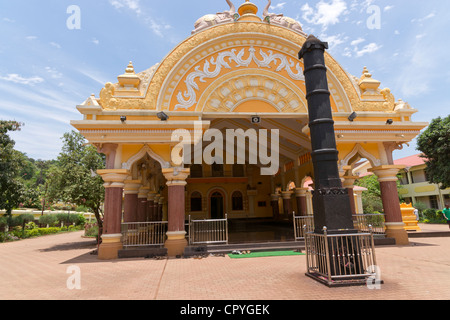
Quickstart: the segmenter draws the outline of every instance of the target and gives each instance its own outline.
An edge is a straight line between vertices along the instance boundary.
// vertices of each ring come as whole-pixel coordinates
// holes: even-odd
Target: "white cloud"
[[[343,34],[332,35],[330,36],[323,34],[321,34],[320,37],[321,40],[325,42],[328,42],[329,46],[329,50],[331,51],[337,47],[338,46],[344,43],[347,39],[347,37]]]
[[[284,9],[284,7],[286,4],[286,2],[281,2],[283,3],[279,3],[274,6],[270,6],[270,9],[273,10],[280,10]]]
[[[133,11],[137,14],[141,14],[142,12],[139,0],[109,0],[110,4],[117,9],[125,8],[129,9]]]
[[[420,39],[426,36],[426,33],[424,33],[416,35],[416,39]]]
[[[361,38],[358,38],[358,39],[351,42],[352,47],[353,46],[356,46],[363,42],[365,42],[365,39]]]
[[[394,8],[394,6],[389,6],[389,5],[383,8],[385,9],[382,9],[386,12]]]
[[[45,81],[43,78],[36,76],[27,78],[21,76],[17,74],[9,74],[6,76],[0,76],[0,80],[2,80],[19,84],[29,85],[33,86],[33,85],[41,83]]]
[[[301,9],[303,12],[303,19],[310,23],[322,26],[323,30],[327,30],[328,26],[333,25],[339,22],[340,17],[347,12],[347,5],[345,1],[341,0],[331,0],[331,2],[326,2],[322,0],[316,4],[315,8],[313,8],[307,4],[303,5]]]
[[[140,0],[109,0],[110,4],[116,9],[119,10],[123,8],[133,11],[145,24],[147,24],[154,34],[162,38],[164,37],[163,31],[171,28],[172,27],[168,24],[158,22],[155,18],[145,12],[144,8],[140,5]]]
[[[383,46],[378,45],[375,43],[371,43],[365,46],[360,50],[356,52],[356,56],[359,57],[361,57],[365,55],[366,54],[372,53],[377,51]]]
[[[99,40],[95,38],[94,37],[91,41],[93,44],[98,45],[99,45]]]
[[[427,20],[434,18],[437,15],[433,12],[431,13],[426,16],[422,18],[414,19],[411,20],[412,23],[416,23],[417,22],[421,23]]]
[[[55,42],[50,42],[50,45],[58,49],[61,49],[61,45]]]
[[[55,69],[50,67],[46,67],[45,69],[53,79],[59,79],[63,77],[63,76],[64,75]]]

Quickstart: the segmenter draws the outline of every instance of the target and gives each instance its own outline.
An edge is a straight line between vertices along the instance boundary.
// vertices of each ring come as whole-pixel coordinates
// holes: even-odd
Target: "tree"
[[[102,178],[94,173],[98,170],[105,168],[105,159],[103,155],[99,154],[94,146],[86,145],[84,137],[78,132],[73,131],[65,134],[62,138],[63,142],[62,152],[59,154],[57,163],[50,168],[48,175],[48,188],[47,192],[48,198],[54,201],[61,201],[77,205],[82,205],[92,210],[96,217],[99,227],[102,227],[102,212],[101,207],[104,200],[104,190]]]
[[[14,149],[15,143],[8,134],[8,132],[15,131],[19,131],[22,125],[21,123],[14,121],[10,121],[0,120],[0,209],[6,209],[6,215],[11,215],[13,209],[18,207],[23,197],[24,191],[24,185],[19,179],[19,174],[20,170],[23,166],[23,158],[21,153]]]
[[[363,187],[368,189],[362,192],[362,201],[364,213],[371,214],[377,212],[381,212],[383,208],[381,197],[380,185],[377,179],[377,176],[372,174],[373,175],[366,176],[356,181],[355,185]]]
[[[355,183],[355,185],[363,187],[368,190],[362,192],[362,201],[364,213],[368,213],[368,214],[376,212],[382,212],[383,208],[383,205],[381,197],[381,191],[380,184],[376,175],[372,174],[359,179]],[[401,189],[402,187],[399,180],[397,182],[397,189]],[[399,200],[403,200],[401,196],[399,196]]]
[[[440,117],[431,121],[430,125],[423,133],[419,135],[417,142],[417,149],[423,153],[422,157],[424,158],[427,166],[426,171],[428,178],[431,183],[441,184],[441,188],[445,189],[450,187],[450,116],[443,119]]]

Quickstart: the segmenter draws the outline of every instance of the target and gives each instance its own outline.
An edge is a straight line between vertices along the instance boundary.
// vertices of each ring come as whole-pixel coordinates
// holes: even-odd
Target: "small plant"
[[[48,215],[44,215],[39,217],[39,222],[41,225],[53,227],[58,223],[58,219],[56,215],[54,214],[50,214]]]

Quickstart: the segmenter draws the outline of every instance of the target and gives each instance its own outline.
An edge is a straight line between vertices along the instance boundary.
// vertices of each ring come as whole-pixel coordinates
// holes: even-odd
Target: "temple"
[[[187,219],[259,219],[288,220],[294,213],[299,216],[313,215],[311,195],[314,189],[314,173],[311,157],[311,146],[303,62],[298,59],[298,54],[307,38],[299,22],[279,14],[269,13],[270,1],[260,17],[256,5],[246,0],[238,9],[228,0],[230,10],[205,16],[196,21],[191,35],[177,46],[159,63],[142,72],[136,72],[131,61],[115,83],[107,83],[97,97],[93,95],[77,108],[84,118],[70,122],[88,141],[107,157],[106,169],[98,171],[105,183],[104,229],[99,254],[99,259],[114,259],[123,246],[122,224],[158,221],[167,221],[164,244],[170,256],[182,255],[189,242],[185,226]],[[354,190],[353,168],[362,158],[370,162],[372,172],[379,177],[386,221],[386,235],[396,239],[398,244],[409,242],[402,219],[396,184],[398,172],[404,167],[394,164],[392,152],[414,139],[427,124],[411,121],[417,111],[404,101],[395,99],[390,89],[382,87],[365,66],[359,76],[350,75],[327,52],[325,57],[339,160],[338,165],[343,186],[349,190],[349,199],[353,213],[361,213],[360,196]],[[233,141],[245,141],[228,148],[227,134],[234,134]],[[218,154],[219,146],[223,146],[224,154]]]

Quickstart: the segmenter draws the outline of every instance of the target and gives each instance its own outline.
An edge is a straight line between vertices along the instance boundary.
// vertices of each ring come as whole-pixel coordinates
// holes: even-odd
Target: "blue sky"
[[[73,129],[68,122],[82,118],[75,108],[93,93],[97,96],[106,82],[116,82],[117,76],[123,73],[129,61],[133,61],[136,71],[140,72],[159,62],[180,42],[190,36],[195,20],[206,14],[228,10],[225,0],[160,1],[152,0],[70,0],[17,0],[0,2],[0,119],[15,120],[26,123],[21,131],[13,134],[17,149],[36,159],[55,159],[61,149],[61,135]],[[368,67],[374,78],[382,82],[381,87],[389,87],[397,99],[402,99],[419,111],[412,120],[429,122],[438,116],[445,117],[450,113],[450,103],[447,96],[450,79],[449,1],[435,0],[422,1],[350,0],[273,0],[271,12],[282,13],[300,21],[306,33],[313,34],[330,43],[330,52],[349,73],[359,77],[364,66]],[[67,23],[74,12],[67,9],[74,4],[80,9],[80,29],[69,29]],[[399,158],[417,153],[414,141],[409,148],[395,152],[394,157]],[[267,0],[254,0],[262,13]],[[244,0],[233,0],[237,8]]]

